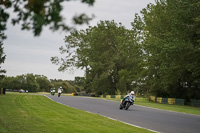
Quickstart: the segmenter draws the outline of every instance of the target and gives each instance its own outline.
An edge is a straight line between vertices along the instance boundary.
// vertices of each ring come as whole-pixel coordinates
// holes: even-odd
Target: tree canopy
[[[146,63],[145,67],[147,68],[145,76],[147,85],[151,91],[155,93],[158,96],[175,97],[188,98],[186,97],[200,98],[200,81],[199,77],[200,73],[200,69],[199,65],[200,61],[199,54],[200,56],[200,23],[199,19],[200,13],[200,4],[199,0],[183,0],[179,1],[173,0],[161,0],[156,2],[156,5],[151,4],[141,11],[143,17],[138,21],[143,23],[143,33],[144,39],[143,46],[145,53],[145,59]]]
[[[85,70],[85,78],[77,78],[76,82],[84,85],[84,89],[88,92],[95,92],[98,94],[108,94],[125,93],[130,90],[135,90],[140,93],[150,93],[157,96],[183,98],[187,99],[192,98],[200,99],[200,11],[200,4],[199,0],[156,0],[154,4],[149,4],[142,10],[140,15],[136,14],[132,25],[132,29],[127,29],[120,23],[118,24],[113,21],[100,21],[97,26],[89,27],[85,30],[73,31],[70,35],[65,37],[66,45],[61,47],[60,51],[64,58],[52,57],[51,62],[60,66],[58,71],[63,71],[70,70],[74,67],[80,68]],[[12,19],[12,24],[21,24],[22,30],[32,30],[35,36],[40,35],[43,27],[48,26],[53,30],[69,30],[73,28],[63,23],[63,17],[59,14],[62,10],[62,3],[66,0],[44,0],[40,1],[32,0],[19,0],[15,1],[8,0],[0,2],[0,40],[5,39],[6,22],[10,16],[6,9],[13,8],[18,17]],[[76,24],[88,23],[91,18],[84,14],[82,14],[73,19]],[[34,76],[26,75],[26,82],[30,79],[37,82],[32,82],[31,86],[37,90],[38,82],[43,82],[43,77],[34,78]],[[59,83],[58,86],[66,87],[66,90],[73,90],[70,83]],[[94,0],[82,0],[82,2],[92,6]],[[4,62],[5,56],[1,50],[0,64]],[[24,79],[22,75],[19,79]],[[80,90],[83,88],[75,87]],[[14,79],[10,78],[9,82]]]
[[[141,57],[142,51],[139,45],[139,40],[136,38],[134,38],[135,35],[133,31],[128,30],[123,26],[112,21],[100,21],[96,26],[87,28],[86,30],[77,31],[73,32],[65,38],[66,44],[65,46],[60,48],[61,53],[66,54],[66,58],[58,59],[57,57],[53,57],[52,60],[53,63],[61,65],[59,69],[60,71],[64,71],[71,68],[75,66],[79,68],[85,69],[86,73],[86,81],[85,81],[88,92],[95,91],[99,94],[104,93],[109,93],[114,94],[118,90],[126,94],[126,91],[131,89],[131,84],[132,80],[137,79],[132,73],[136,73],[139,68],[137,64],[140,60],[140,55]]]
[[[59,48],[62,54],[67,55],[63,58],[59,59],[56,57],[52,57],[52,62],[60,66],[59,71],[65,71],[74,66],[80,68],[84,68],[86,81],[85,80],[87,91],[95,91],[96,93],[111,94],[122,92],[122,93],[133,89],[139,92],[153,94],[157,96],[184,98],[188,99],[191,98],[200,98],[200,56],[200,5],[199,0],[156,0],[156,4],[148,4],[147,7],[142,10],[140,15],[136,14],[131,30],[125,29],[121,24],[117,24],[113,21],[101,21],[95,26],[84,30],[73,32],[65,38],[66,46]]]

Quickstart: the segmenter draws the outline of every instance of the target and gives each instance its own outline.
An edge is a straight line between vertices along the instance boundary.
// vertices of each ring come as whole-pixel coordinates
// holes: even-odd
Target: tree
[[[63,89],[63,90],[65,93],[69,93],[76,92],[75,87],[71,85],[67,82],[65,81],[66,82],[62,82],[61,85]]]
[[[53,87],[57,89],[56,90],[61,87],[62,87],[63,91],[63,92],[68,93],[76,92],[74,85],[71,85],[69,82],[69,81],[58,80],[54,79],[56,80],[51,80],[51,84],[53,84]]]
[[[36,80],[39,85],[39,87],[40,89],[38,90],[43,91],[49,92],[50,88],[54,87],[52,86],[54,85],[50,84],[50,82],[47,78],[46,76],[40,75],[35,75]]]
[[[39,90],[39,85],[36,80],[36,77],[32,74],[26,74],[25,76],[24,74],[25,84],[24,82],[25,86],[25,90],[28,90],[30,92],[38,92]]]
[[[10,16],[10,13],[6,10],[11,9],[13,9],[13,12],[17,14],[17,18],[12,18],[12,23],[13,25],[17,24],[21,24],[21,29],[24,30],[32,30],[35,36],[39,36],[44,26],[49,26],[51,30],[55,31],[60,29],[68,31],[72,29],[72,26],[67,25],[63,22],[65,18],[61,15],[61,12],[63,8],[62,4],[66,1],[71,1],[69,0],[14,0],[16,1],[10,0],[2,0],[4,1],[0,1],[0,14],[1,12],[0,19],[0,33],[3,33],[4,30],[6,30],[6,25],[8,20]],[[90,17],[84,13],[81,14],[76,16],[74,16],[73,21],[75,24],[81,24],[88,23],[91,18],[92,17]],[[95,1],[96,0],[81,0],[82,3],[85,3],[91,6],[92,6]]]
[[[75,80],[74,81],[76,85],[80,86],[84,86],[85,82],[85,77],[75,77]]]
[[[14,77],[4,77],[0,82],[0,86],[1,88],[12,89],[12,90],[16,88],[14,88],[13,80],[14,82]]]
[[[26,90],[27,89],[26,86],[26,80],[25,75],[21,75],[14,77],[14,79],[12,83],[12,85],[13,85],[15,90],[20,90],[21,89]]]
[[[74,84],[75,89],[77,92],[84,91],[84,86],[86,89],[85,81],[85,77],[75,77],[74,83],[75,85]]]
[[[199,47],[200,49],[200,28],[199,30],[200,25],[199,21],[200,11],[200,2],[197,0],[183,0],[179,1],[173,0],[157,0],[156,5],[150,4],[146,8],[142,10],[143,18],[138,17],[138,23],[142,23],[140,28],[144,31],[140,34],[144,35],[143,46],[145,52],[143,66],[146,70],[144,71],[143,76],[145,78],[146,86],[149,86],[151,92],[152,92],[158,96],[172,97],[187,98],[200,98],[200,79],[199,75],[200,69],[199,64],[200,60],[199,56],[200,52]]]
[[[137,69],[137,64],[140,60],[140,56],[142,52],[138,43],[138,40],[133,37],[135,36],[134,32],[127,29],[120,24],[117,24],[113,21],[101,21],[96,26],[87,28],[89,29],[79,31],[71,32],[71,34],[65,38],[66,43],[66,47],[61,47],[60,50],[62,54],[66,54],[65,58],[58,59],[58,57],[52,57],[52,63],[56,64],[60,66],[59,70],[61,71],[70,70],[71,67],[75,67],[85,69],[86,80],[85,81],[86,85],[85,88],[87,92],[94,91],[99,94],[105,93],[110,94],[114,94],[119,89],[124,92],[131,89],[130,84],[134,80]],[[127,73],[125,74],[125,70]]]
[[[5,54],[4,56],[3,48],[3,44],[4,43],[0,42],[0,66],[3,62],[4,64],[4,62],[6,58]],[[0,68],[0,79],[1,81],[4,76],[3,73],[6,73],[6,70],[2,69],[1,70],[1,65]]]

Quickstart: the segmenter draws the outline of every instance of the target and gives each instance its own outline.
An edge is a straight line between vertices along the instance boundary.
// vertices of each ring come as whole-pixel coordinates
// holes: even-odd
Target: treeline
[[[21,90],[19,89],[27,90],[30,92],[50,92],[51,87],[52,88],[54,88],[57,90],[60,86],[63,88],[63,92],[68,93],[72,93],[72,92],[76,93],[82,91],[83,89],[83,84],[82,82],[84,78],[80,77],[75,77],[75,80],[71,81],[73,80],[50,79],[50,81],[46,76],[40,75],[28,74],[24,74],[26,75],[21,75],[14,77],[4,77],[0,82],[0,87],[12,90]]]
[[[134,22],[132,22],[132,29],[126,29],[122,24],[118,24],[113,21],[100,21],[97,26],[89,27],[85,30],[75,31],[65,38],[66,45],[60,48],[61,53],[65,54],[64,58],[52,57],[52,62],[60,66],[59,70],[62,71],[69,70],[74,67],[81,68],[86,71],[85,89],[89,92],[95,92],[98,94],[125,94],[127,91],[134,90],[139,93],[150,94],[163,97],[190,98],[200,98],[200,17],[200,4],[199,0],[156,0],[156,4],[150,4],[142,10],[140,15],[136,14],[135,17]]]

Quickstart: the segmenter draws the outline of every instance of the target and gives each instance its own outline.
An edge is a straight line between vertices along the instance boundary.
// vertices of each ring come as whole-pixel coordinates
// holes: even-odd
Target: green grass
[[[159,109],[172,111],[177,112],[185,113],[190,114],[200,115],[200,107],[195,107],[183,105],[176,105],[162,104],[149,101],[147,98],[136,98],[135,104],[145,106]]]
[[[195,107],[183,105],[176,105],[162,104],[149,101],[148,98],[140,98],[136,97],[135,104],[138,105],[149,107],[153,108],[157,108],[158,109],[171,111],[190,114],[200,115],[200,107]],[[108,98],[106,99],[109,100],[120,101],[120,99]],[[107,98],[102,98],[105,99]]]
[[[56,103],[45,97],[41,95],[18,94],[8,93],[5,95],[0,95],[0,133],[38,133],[42,132],[61,133],[105,133],[112,132],[116,133],[129,132],[145,133],[149,133],[150,131],[132,126],[113,120],[107,118],[96,114],[92,114],[84,111],[72,108]]]

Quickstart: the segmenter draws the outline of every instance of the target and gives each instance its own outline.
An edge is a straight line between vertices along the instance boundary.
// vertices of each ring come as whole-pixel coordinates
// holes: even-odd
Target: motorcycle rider
[[[50,94],[54,96],[55,92],[55,88],[51,88],[50,93],[52,93]]]
[[[124,104],[125,99],[128,97],[131,97],[129,98],[133,99],[133,103],[131,104],[134,104],[135,98],[134,91],[132,91],[129,93],[123,98],[122,103]]]
[[[61,87],[59,88],[58,89],[58,96],[59,98],[62,92],[62,87]]]

